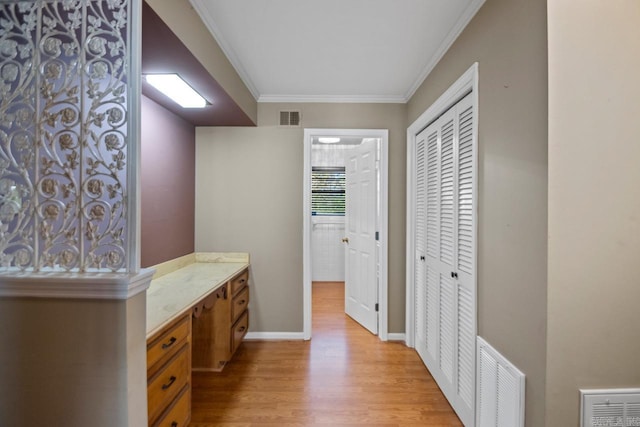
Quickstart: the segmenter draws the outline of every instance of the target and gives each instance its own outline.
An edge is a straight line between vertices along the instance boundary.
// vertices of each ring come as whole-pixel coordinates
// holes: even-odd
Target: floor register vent
[[[610,389],[606,390],[580,390],[581,400],[581,427],[640,427],[640,389]]]

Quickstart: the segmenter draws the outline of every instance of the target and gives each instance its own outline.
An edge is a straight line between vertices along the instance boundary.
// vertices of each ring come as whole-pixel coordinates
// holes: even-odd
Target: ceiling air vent
[[[300,127],[300,111],[280,111],[280,117],[279,122],[280,126]]]
[[[581,427],[603,427],[607,426],[618,427],[640,427],[640,389],[610,389],[608,390],[580,390],[581,398]]]

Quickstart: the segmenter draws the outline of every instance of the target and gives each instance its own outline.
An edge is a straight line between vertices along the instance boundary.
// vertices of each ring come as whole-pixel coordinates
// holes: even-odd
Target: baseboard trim
[[[388,333],[387,340],[390,341],[399,341],[406,342],[406,334],[404,333]]]
[[[304,340],[304,336],[303,332],[248,332],[244,338],[246,340],[262,340],[266,341],[287,340]]]

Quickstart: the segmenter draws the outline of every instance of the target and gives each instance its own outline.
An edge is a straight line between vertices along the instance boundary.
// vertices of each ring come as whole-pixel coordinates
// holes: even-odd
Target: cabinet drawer
[[[245,286],[248,284],[249,271],[247,269],[233,279],[231,281],[231,295],[233,296]]]
[[[232,301],[231,314],[231,319],[232,323],[238,318],[247,307],[249,302],[249,287],[245,287],[239,294],[234,297]]]
[[[231,354],[235,353],[235,352],[242,341],[247,332],[249,323],[249,312],[245,311],[237,322],[233,325],[232,329],[231,338]]]
[[[173,327],[167,331],[163,333],[157,338],[152,341],[147,347],[147,369],[151,368],[161,359],[166,355],[173,354],[182,344],[189,334],[190,323],[189,325],[190,317],[186,316]]]
[[[150,420],[154,419],[158,414],[182,389],[188,381],[189,376],[190,354],[188,345],[185,345],[160,371],[149,380],[148,385],[148,403]]]
[[[187,426],[190,416],[190,404],[191,398],[190,387],[186,386],[176,400],[174,404],[165,415],[156,422],[153,426],[156,427],[183,427]]]

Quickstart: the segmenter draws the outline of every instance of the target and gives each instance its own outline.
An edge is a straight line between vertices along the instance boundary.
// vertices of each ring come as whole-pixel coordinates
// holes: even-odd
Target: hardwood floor
[[[311,341],[245,341],[222,373],[193,373],[193,398],[191,427],[220,426],[234,427],[265,426],[313,426],[317,425],[346,426],[463,426],[460,422],[415,352],[402,343],[382,342],[344,314],[343,283],[319,282],[313,285],[313,336]]]

